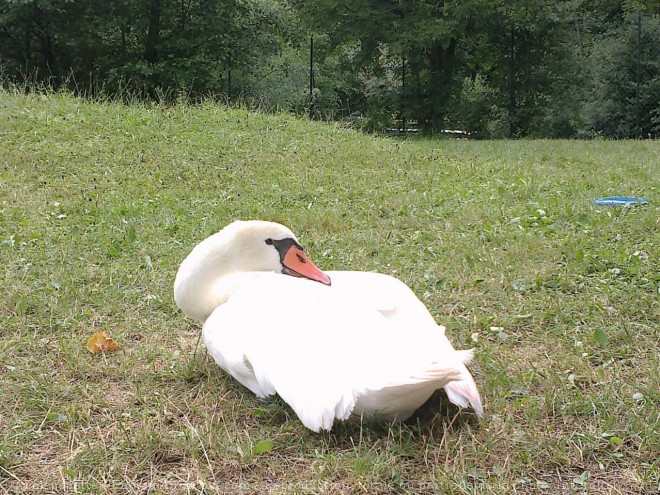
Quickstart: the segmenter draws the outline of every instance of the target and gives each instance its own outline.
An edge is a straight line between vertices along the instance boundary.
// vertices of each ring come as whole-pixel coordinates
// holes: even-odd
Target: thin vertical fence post
[[[641,110],[640,105],[640,96],[641,74],[641,12],[638,12],[637,25],[637,49],[636,72],[636,128],[638,137],[642,138],[642,129],[640,123],[640,114]]]
[[[314,60],[314,50],[313,35],[310,38],[310,58],[309,81],[309,116],[311,120],[313,117],[313,98],[314,76],[313,64]]]
[[[510,43],[509,66],[509,137],[512,137],[514,133],[514,122],[515,100],[514,66],[514,30],[512,26],[510,33]]]
[[[231,101],[232,89],[232,54],[231,49],[230,49],[228,57],[227,68],[228,72],[227,81],[227,97],[229,103]]]
[[[405,86],[406,78],[405,80],[406,72],[406,61],[405,56],[402,56],[402,73],[401,96],[400,104],[401,122],[401,129],[402,133],[406,133],[406,125],[405,104]]]

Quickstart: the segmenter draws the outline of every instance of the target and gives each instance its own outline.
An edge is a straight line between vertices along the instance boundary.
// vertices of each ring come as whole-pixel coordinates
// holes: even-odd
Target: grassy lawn
[[[660,484],[660,142],[498,141],[493,142],[398,140],[366,136],[334,126],[207,105],[170,108],[87,103],[64,96],[23,96],[0,91],[0,472],[0,493],[280,494],[509,494],[653,494]],[[258,218],[282,222],[296,231],[312,260],[323,269],[375,270],[399,276],[424,300],[457,348],[477,348],[472,368],[487,411],[481,422],[470,412],[458,413],[439,392],[419,414],[405,424],[362,424],[358,418],[319,435],[306,430],[281,400],[261,401],[221,372],[198,342],[200,326],[183,317],[173,302],[172,285],[177,266],[196,242],[233,220]],[[592,199],[608,195],[643,195],[650,203],[629,210],[593,206]],[[113,354],[91,355],[84,345],[91,335],[104,329],[122,348]]]

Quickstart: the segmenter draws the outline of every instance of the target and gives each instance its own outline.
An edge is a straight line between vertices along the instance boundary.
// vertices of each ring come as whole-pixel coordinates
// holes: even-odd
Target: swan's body
[[[331,428],[335,419],[347,419],[353,412],[368,416],[378,413],[388,418],[404,420],[426,401],[436,389],[444,387],[451,401],[462,407],[472,406],[480,417],[483,413],[477,388],[465,364],[471,357],[471,351],[456,351],[426,308],[404,283],[388,275],[362,272],[321,272],[304,256],[291,231],[278,224],[254,221],[234,223],[199,244],[181,265],[175,283],[175,300],[186,314],[204,322],[203,338],[209,352],[221,367],[261,398],[278,393],[292,407],[305,426],[315,431]],[[287,251],[278,244],[291,238],[294,248]],[[293,251],[302,265],[290,266]],[[282,271],[312,279],[283,276]]]

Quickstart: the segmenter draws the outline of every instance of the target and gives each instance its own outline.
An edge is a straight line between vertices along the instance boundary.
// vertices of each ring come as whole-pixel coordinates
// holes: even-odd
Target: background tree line
[[[483,137],[522,136],[567,137],[571,136],[654,137],[660,135],[660,0],[568,0],[552,2],[537,0],[95,0],[0,0],[0,74],[5,81],[27,81],[69,88],[84,94],[165,100],[180,98],[220,97],[251,102],[265,109],[284,109],[330,119],[347,119],[364,128],[377,130],[413,124],[428,132],[451,128],[467,130]]]

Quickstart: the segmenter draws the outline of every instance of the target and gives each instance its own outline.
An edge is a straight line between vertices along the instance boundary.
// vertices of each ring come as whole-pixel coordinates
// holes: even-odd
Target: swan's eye
[[[268,245],[273,245],[274,243],[273,239],[269,238],[265,240],[265,243]]]

